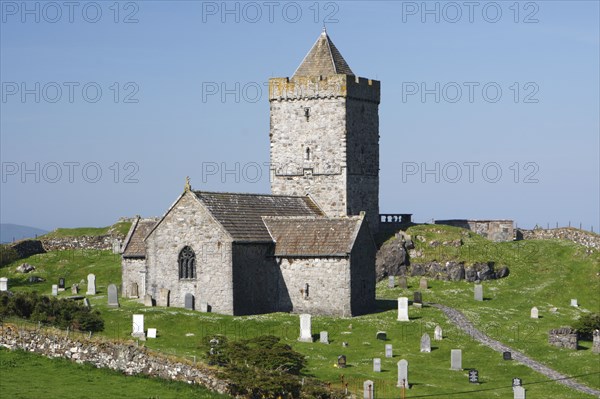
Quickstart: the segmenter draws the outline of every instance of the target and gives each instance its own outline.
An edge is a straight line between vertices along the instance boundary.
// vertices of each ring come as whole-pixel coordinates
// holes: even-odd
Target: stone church
[[[343,316],[352,316],[372,312],[375,307],[375,261],[377,249],[373,237],[379,227],[379,122],[380,82],[356,76],[333,43],[324,30],[291,78],[272,78],[269,82],[271,195],[208,192],[192,190],[188,179],[183,192],[160,219],[135,219],[124,243],[122,258],[123,296],[141,297],[160,306],[173,306],[233,315],[291,312]]]

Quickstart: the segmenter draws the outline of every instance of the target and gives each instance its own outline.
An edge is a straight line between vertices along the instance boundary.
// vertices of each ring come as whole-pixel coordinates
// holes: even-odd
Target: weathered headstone
[[[393,356],[393,346],[390,344],[386,344],[385,347],[385,357],[388,358],[392,358]]]
[[[452,349],[451,352],[451,369],[454,370],[462,370],[462,350],[458,349]]]
[[[420,279],[419,287],[421,290],[425,290],[428,289],[428,280],[424,277]]]
[[[437,325],[434,330],[434,340],[439,341],[443,340],[443,331],[441,327],[442,326]]]
[[[139,297],[138,292],[138,285],[136,282],[132,282],[130,285],[129,290],[129,297],[132,298],[137,298]]]
[[[516,399],[526,399],[526,391],[524,387],[520,386],[517,386],[513,387],[513,394],[514,394],[513,398]]]
[[[474,289],[474,297],[475,301],[483,301],[483,286],[480,284],[475,284]]]
[[[4,277],[0,278],[0,291],[8,291],[8,278]]]
[[[118,293],[117,288],[115,284],[109,284],[107,291],[108,291],[108,306],[111,307],[119,307],[118,297]]]
[[[79,292],[79,288],[78,284],[73,284],[71,289],[71,293],[74,295],[77,295]]]
[[[150,338],[156,338],[157,334],[157,329],[155,328],[148,328],[147,333],[147,337]]]
[[[398,299],[398,321],[409,321],[408,310],[408,298],[406,297],[401,297],[399,298]]]
[[[186,293],[184,299],[184,304],[186,309],[194,310],[194,296],[190,293]]]
[[[87,288],[86,295],[96,295],[96,285],[95,280],[96,278],[94,274],[88,274],[87,279]]]
[[[539,317],[539,312],[537,307],[532,307],[530,313],[530,317],[536,319],[540,318]]]
[[[65,291],[65,278],[61,277],[58,281],[58,290],[62,292],[63,291]]]
[[[415,291],[413,295],[413,306],[416,308],[422,308],[423,305],[422,300],[422,295],[420,291]]]
[[[170,290],[165,288],[160,288],[157,302],[157,306],[166,307],[170,306],[169,305],[170,295]]]
[[[363,387],[363,399],[373,399],[375,398],[374,394],[375,392],[374,385],[373,381],[369,380],[368,380],[364,382]]]
[[[386,341],[387,339],[387,333],[384,331],[378,331],[376,334],[376,338],[377,340],[381,340]]]
[[[58,294],[58,285],[54,284],[53,286],[52,284],[52,294],[53,296],[57,296]]]
[[[297,339],[302,342],[312,342],[311,321],[311,315],[309,314],[301,314],[300,317],[300,337]]]
[[[477,384],[479,383],[479,377],[478,370],[474,369],[470,369],[472,370],[469,370],[468,378],[470,383]]]
[[[388,279],[388,287],[391,288],[395,288],[395,277],[393,276],[389,276]]]
[[[344,355],[339,355],[337,359],[337,364],[338,368],[345,368],[346,366],[346,356]]]
[[[90,303],[88,298],[84,298],[83,302],[85,307],[90,308]]]
[[[148,307],[152,307],[153,306],[153,302],[152,297],[150,294],[146,294],[144,297],[144,305]]]
[[[407,281],[406,277],[400,277],[398,280],[398,286],[403,289],[407,289],[408,288]]]
[[[206,313],[210,312],[210,305],[206,302],[200,302],[200,312]]]
[[[420,352],[429,353],[431,352],[431,341],[430,337],[428,333],[424,333],[421,339],[420,346]]]
[[[578,300],[576,299],[571,299],[571,306],[574,307],[578,307]]]
[[[510,351],[507,351],[503,352],[503,360],[507,361],[508,360],[512,360],[512,356]]]
[[[326,331],[321,331],[320,334],[320,343],[329,344],[328,336],[328,332]]]
[[[397,386],[399,387],[403,387],[407,389],[409,389],[410,386],[408,381],[408,361],[404,359],[402,359],[397,363],[398,371],[398,377]]]
[[[381,359],[379,358],[374,358],[373,361],[373,371],[376,372],[381,372]]]
[[[143,335],[145,338],[144,319],[144,315],[142,314],[135,314],[133,315],[132,326],[132,336],[141,338]]]

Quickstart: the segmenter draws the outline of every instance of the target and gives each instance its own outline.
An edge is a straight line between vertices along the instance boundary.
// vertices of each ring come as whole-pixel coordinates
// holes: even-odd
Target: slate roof
[[[158,222],[157,220],[149,219],[142,219],[138,218],[132,225],[131,229],[125,242],[125,246],[123,252],[123,258],[145,258],[146,254],[146,249],[144,239]]]
[[[293,76],[326,76],[338,74],[354,75],[349,66],[331,40],[325,31],[323,31],[296,71]]]
[[[275,251],[274,255],[283,257],[290,256],[307,257],[320,256],[343,257],[348,256],[352,250],[361,225],[364,219],[359,216],[352,217],[331,218],[323,217],[262,217],[275,243]]]
[[[236,242],[272,242],[272,238],[262,220],[262,216],[323,216],[324,214],[308,196],[291,196],[255,194],[222,193],[194,191],[199,200],[206,206],[213,216],[227,231]]]

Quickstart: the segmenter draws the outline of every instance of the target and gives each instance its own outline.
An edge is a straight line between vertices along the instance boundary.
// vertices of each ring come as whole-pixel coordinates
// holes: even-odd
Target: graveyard
[[[567,241],[543,240],[494,243],[475,235],[468,235],[464,240],[468,250],[458,252],[415,242],[424,259],[440,261],[461,260],[466,262],[491,261],[510,267],[510,276],[475,284],[464,281],[444,281],[428,278],[425,285],[420,276],[407,277],[405,282],[397,275],[392,283],[386,278],[377,284],[377,311],[368,315],[350,318],[312,316],[309,323],[297,314],[279,313],[251,316],[228,316],[180,308],[144,306],[143,299],[125,299],[118,293],[116,304],[112,291],[120,285],[120,256],[109,251],[57,251],[32,256],[9,264],[0,269],[2,277],[7,277],[9,291],[36,292],[51,296],[56,285],[56,298],[75,296],[72,285],[79,284],[78,295],[87,297],[91,308],[100,311],[104,320],[104,331],[93,334],[109,340],[145,346],[163,354],[191,362],[206,362],[208,349],[202,342],[205,337],[224,334],[231,341],[273,334],[306,357],[305,374],[362,397],[365,381],[371,381],[375,398],[401,398],[400,375],[407,383],[405,397],[513,398],[513,379],[519,379],[529,398],[595,398],[553,381],[517,361],[480,343],[453,324],[435,304],[459,310],[479,331],[509,347],[593,389],[600,389],[600,364],[598,354],[592,353],[592,342],[579,340],[577,350],[555,347],[548,343],[548,330],[573,325],[580,316],[600,309],[598,290],[600,257],[598,253]],[[408,233],[442,241],[454,235],[464,235],[460,228],[422,225],[409,228]],[[35,283],[29,282],[30,275],[18,273],[15,268],[25,262],[35,266],[34,274],[45,281]],[[88,274],[95,275],[95,294],[89,291]],[[8,319],[2,322],[25,325],[25,320]],[[400,313],[398,298],[407,298],[406,305]],[[197,397],[182,391],[176,397]],[[1,351],[2,364],[9,355]],[[64,291],[58,288],[63,278]],[[73,374],[88,373],[82,369]],[[110,378],[102,374],[98,379]]]

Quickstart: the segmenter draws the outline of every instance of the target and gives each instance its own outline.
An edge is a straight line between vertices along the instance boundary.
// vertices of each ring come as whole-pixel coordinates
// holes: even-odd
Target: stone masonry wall
[[[555,239],[568,240],[587,247],[600,250],[600,235],[590,232],[573,228],[559,228],[555,229],[541,229],[525,230],[519,229],[523,239],[527,240],[538,239]]]
[[[363,223],[360,228],[355,244],[350,256],[351,268],[351,303],[352,315],[366,314],[375,310],[376,304],[376,294],[375,290],[376,284],[376,280],[375,265],[377,248],[369,231],[367,223]]]
[[[508,241],[512,241],[514,237],[513,220],[475,220],[455,219],[453,220],[436,220],[434,224],[439,224],[465,228],[470,230],[492,241],[499,242]]]
[[[548,334],[548,340],[549,344],[559,347],[570,349],[577,350],[578,346],[578,335],[576,331],[568,327],[562,327],[562,328],[550,330]]]
[[[132,283],[137,284],[138,290],[138,297],[144,298],[145,292],[146,263],[145,259],[137,258],[122,258],[121,262],[122,264],[122,296],[126,298],[132,297],[131,287]]]
[[[93,340],[85,340],[69,338],[62,333],[53,333],[40,330],[36,331],[19,329],[13,326],[3,325],[0,329],[0,346],[13,350],[18,349],[43,355],[52,358],[60,357],[69,359],[78,363],[89,363],[99,368],[108,368],[121,371],[128,375],[142,374],[165,379],[183,381],[192,384],[198,384],[220,393],[226,393],[228,384],[216,377],[215,371],[196,365],[189,364],[151,352],[143,347],[137,347],[131,344],[122,344]]]

